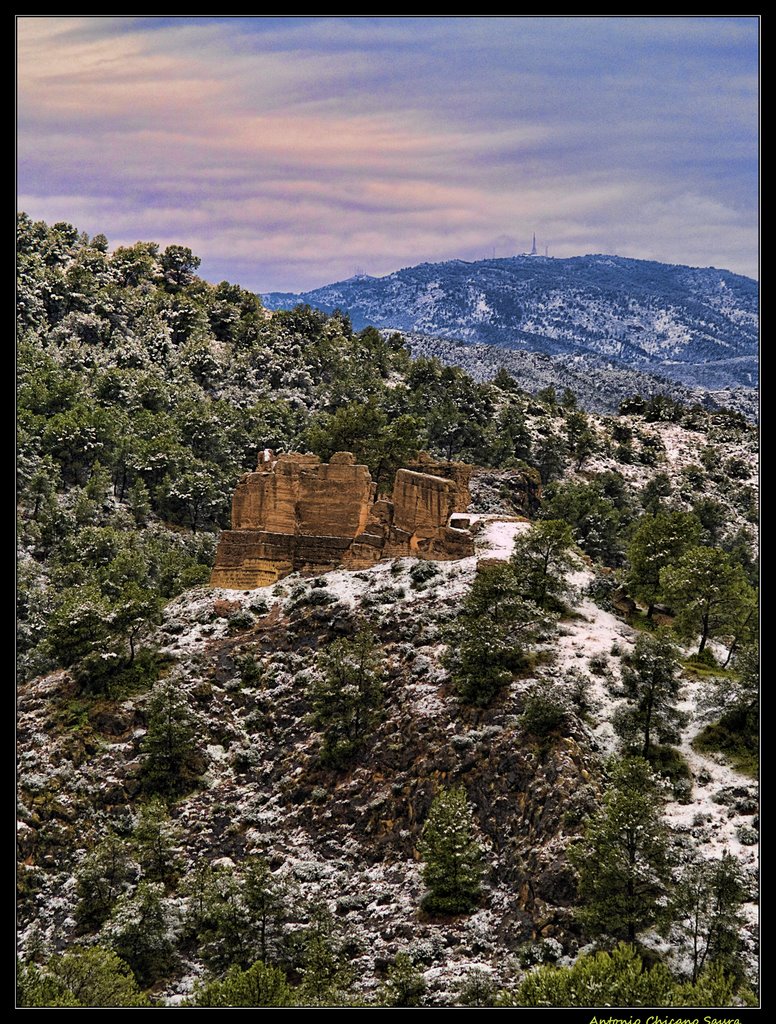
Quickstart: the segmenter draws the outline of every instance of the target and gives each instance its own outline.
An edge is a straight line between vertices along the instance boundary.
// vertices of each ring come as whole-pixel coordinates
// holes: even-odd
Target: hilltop
[[[732,387],[757,387],[758,285],[752,279],[714,268],[698,268],[604,255],[591,255],[562,259],[527,256],[469,262],[422,263],[378,278],[361,276],[299,294],[272,293],[261,296],[268,309],[288,308],[302,302],[327,311],[346,310],[357,327],[368,323],[380,327],[555,356],[596,356],[618,365],[658,375],[686,386],[715,390]]]

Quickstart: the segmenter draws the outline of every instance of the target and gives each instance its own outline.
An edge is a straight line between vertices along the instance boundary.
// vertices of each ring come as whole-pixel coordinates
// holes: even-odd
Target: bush
[[[560,694],[554,689],[533,691],[526,701],[524,709],[518,720],[522,729],[533,736],[543,738],[557,732],[567,724],[568,718],[568,708]]]
[[[647,1007],[654,1006],[732,1006],[734,1000],[733,983],[719,968],[713,968],[702,975],[696,984],[682,983],[675,979],[665,965],[658,963],[648,969],[632,946],[621,943],[614,951],[580,957],[572,967],[543,966],[528,974],[513,992],[502,992],[497,1003],[501,1006],[565,1007],[603,1006]]]
[[[197,987],[191,1001],[184,1005],[203,1007],[286,1007],[295,1005],[295,992],[289,984],[283,971],[279,968],[258,961],[245,971],[236,966],[231,967],[223,979],[203,984]]]
[[[410,568],[409,573],[412,589],[417,590],[422,590],[426,588],[431,580],[438,576],[440,571],[437,565],[432,561],[419,561]]]

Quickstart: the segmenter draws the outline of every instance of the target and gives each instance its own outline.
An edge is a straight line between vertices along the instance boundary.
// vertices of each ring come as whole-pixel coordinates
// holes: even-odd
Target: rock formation
[[[256,472],[245,474],[237,484],[233,500],[231,530],[222,533],[210,582],[213,587],[244,590],[269,585],[293,571],[322,572],[338,567],[364,568],[381,559],[408,556],[439,560],[463,558],[473,554],[473,540],[469,531],[449,526],[452,513],[465,511],[470,499],[468,483],[472,467],[461,464],[436,462],[423,452],[410,468],[397,471],[391,500],[376,498],[376,487],[366,466],[356,464],[353,454],[337,452],[326,465],[316,455],[292,453],[278,455],[266,450],[260,453]]]

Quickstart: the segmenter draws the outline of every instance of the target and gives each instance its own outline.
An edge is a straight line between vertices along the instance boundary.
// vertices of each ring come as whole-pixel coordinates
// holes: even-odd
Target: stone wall
[[[273,583],[293,571],[320,572],[339,567],[364,568],[383,558],[409,556],[433,559],[463,558],[474,553],[471,533],[448,526],[452,512],[464,510],[469,501],[468,484],[471,466],[439,463],[422,454],[414,465],[427,470],[401,469],[396,474],[392,499],[375,500],[376,487],[366,466],[358,465],[351,453],[336,453],[327,465],[314,455],[293,453],[277,456],[266,450],[260,453],[257,471],[242,476],[233,497],[232,529],[221,535],[210,585],[230,589],[252,589]],[[428,472],[442,466],[446,472]]]

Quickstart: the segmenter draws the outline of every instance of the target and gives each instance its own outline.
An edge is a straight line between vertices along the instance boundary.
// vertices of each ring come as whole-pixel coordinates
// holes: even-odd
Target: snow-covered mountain
[[[287,308],[301,302],[329,311],[339,308],[349,313],[356,328],[366,324],[551,355],[595,355],[609,361],[660,375],[688,386],[715,389],[757,386],[758,314],[758,284],[751,279],[715,268],[696,268],[604,255],[592,255],[563,259],[534,256],[464,262],[425,263],[378,278],[361,275],[301,294],[271,293],[261,296],[268,309]]]

